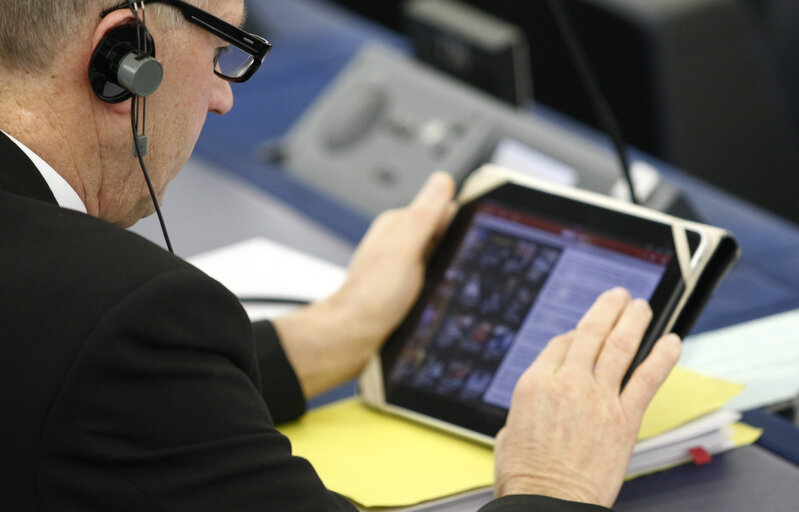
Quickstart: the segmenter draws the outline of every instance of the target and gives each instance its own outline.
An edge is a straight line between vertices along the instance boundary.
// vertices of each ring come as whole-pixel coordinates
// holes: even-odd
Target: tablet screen
[[[474,205],[456,219],[448,243],[454,246],[432,263],[428,284],[416,308],[384,350],[384,380],[387,401],[493,436],[504,422],[516,381],[553,337],[573,329],[600,293],[616,286],[626,287],[632,295],[652,301],[675,256],[668,244],[638,244],[609,235],[583,221],[555,220],[523,210],[500,200],[487,199]]]

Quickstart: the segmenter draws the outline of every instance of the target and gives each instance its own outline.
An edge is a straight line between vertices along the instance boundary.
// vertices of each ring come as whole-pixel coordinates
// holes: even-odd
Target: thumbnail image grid
[[[515,336],[562,252],[561,248],[526,239],[521,239],[496,230],[478,226],[470,229],[452,263],[432,293],[430,301],[422,311],[409,340],[390,374],[391,383],[403,383],[456,401],[467,402],[479,401],[491,382],[493,376],[513,342]]]

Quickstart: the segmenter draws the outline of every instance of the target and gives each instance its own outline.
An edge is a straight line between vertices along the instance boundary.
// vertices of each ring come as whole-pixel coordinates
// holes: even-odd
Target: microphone
[[[587,92],[596,116],[611,139],[620,163],[622,174],[627,184],[632,204],[640,204],[635,193],[631,174],[626,142],[616,117],[607,99],[602,92],[598,81],[577,35],[572,22],[561,0],[549,0],[549,6],[571,58],[574,63],[581,81]]]

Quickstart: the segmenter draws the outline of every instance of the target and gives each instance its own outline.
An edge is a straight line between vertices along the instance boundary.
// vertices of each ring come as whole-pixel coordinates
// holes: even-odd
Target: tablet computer
[[[733,237],[722,229],[684,220],[582,190],[562,187],[490,165],[477,170],[462,186],[459,211],[429,262],[425,285],[413,309],[366,367],[358,387],[366,404],[488,443],[504,424],[515,383],[553,336],[572,330],[600,293],[621,285],[635,297],[647,298],[655,314],[627,375],[645,358],[655,341],[667,331],[685,336],[713,290],[740,253]]]

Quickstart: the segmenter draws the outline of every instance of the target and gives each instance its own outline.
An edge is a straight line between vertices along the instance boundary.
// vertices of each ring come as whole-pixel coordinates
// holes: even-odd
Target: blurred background
[[[624,134],[631,145],[795,222],[799,221],[799,203],[793,198],[799,187],[799,3],[795,0],[567,0],[563,3],[569,12],[603,90],[618,118]],[[529,67],[532,77],[526,96],[532,104],[544,105],[593,127],[600,126],[553,20],[548,1],[512,0],[462,0],[466,4],[517,27],[529,43]],[[409,3],[401,0],[330,0],[404,35],[414,36]]]

